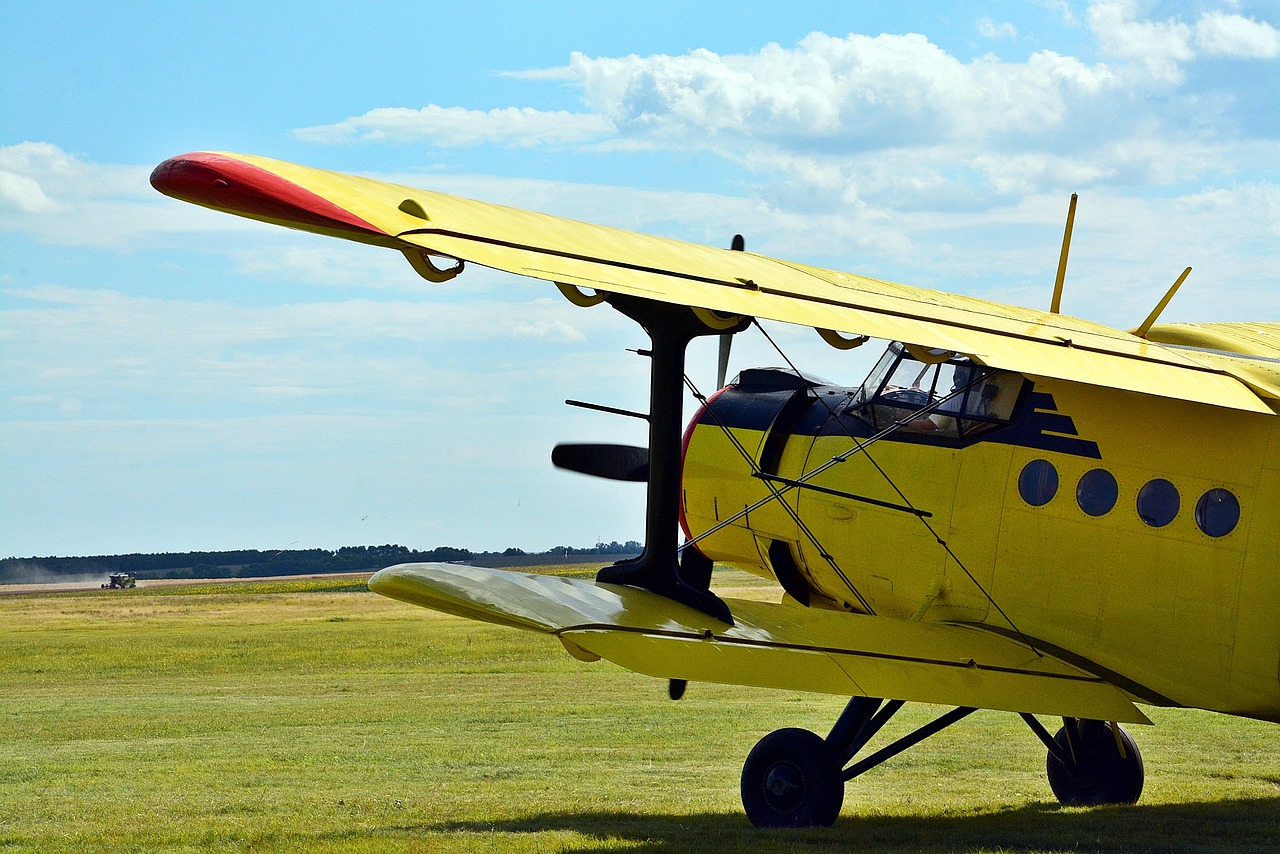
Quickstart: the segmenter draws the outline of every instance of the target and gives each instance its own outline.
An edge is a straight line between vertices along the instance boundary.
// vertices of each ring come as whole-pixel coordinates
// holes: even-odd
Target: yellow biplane
[[[648,485],[643,555],[601,569],[595,582],[446,564],[411,564],[385,568],[369,581],[378,593],[437,610],[555,636],[570,654],[667,679],[673,699],[695,680],[838,694],[852,698],[826,737],[801,729],[780,729],[758,741],[745,762],[740,792],[749,819],[762,826],[828,825],[838,816],[846,782],[981,707],[1019,713],[1047,748],[1047,777],[1058,799],[1069,804],[1133,803],[1143,788],[1142,756],[1120,722],[1149,723],[1137,704],[1199,708],[1280,722],[1280,403],[1280,323],[1155,324],[1161,307],[1130,333],[1058,313],[1066,240],[1051,312],[1028,310],[772,259],[734,248],[716,249],[251,156],[195,152],[161,163],[150,180],[168,196],[253,219],[399,250],[424,279],[445,282],[471,263],[547,280],[580,307],[606,303],[639,323],[651,338],[649,446],[563,445],[552,454],[558,466]],[[746,370],[702,403],[687,430],[682,423],[685,347],[695,336],[720,335],[724,344],[759,318],[813,327],[831,346],[850,349],[871,337],[893,341],[861,387],[841,388],[791,368]],[[777,604],[719,598],[709,587],[713,562],[776,579],[785,593]],[[878,730],[908,700],[957,707],[910,735],[859,759]],[[1052,735],[1036,715],[1064,718]]]

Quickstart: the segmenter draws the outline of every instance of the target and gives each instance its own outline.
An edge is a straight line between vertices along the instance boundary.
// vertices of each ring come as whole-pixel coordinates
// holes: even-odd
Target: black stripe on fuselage
[[[1013,445],[1078,457],[1102,459],[1098,443],[1080,438],[1071,416],[1058,411],[1053,395],[1035,391],[1029,383],[1016,406],[1011,421],[968,437],[958,437],[898,430],[884,437],[885,441],[953,448],[961,448],[984,442]],[[851,436],[857,439],[868,439],[878,431],[850,409],[857,389],[821,385],[812,387],[813,403],[797,418],[788,420],[787,434],[801,436]],[[703,423],[716,423],[725,427],[766,432],[774,426],[777,413],[794,395],[794,391],[744,391],[734,387],[718,396],[712,404],[716,418]]]

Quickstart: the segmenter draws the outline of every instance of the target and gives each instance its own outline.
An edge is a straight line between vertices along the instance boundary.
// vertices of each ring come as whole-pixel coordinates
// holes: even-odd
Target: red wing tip
[[[173,195],[169,191],[172,187],[174,180],[190,167],[202,165],[213,166],[231,162],[239,162],[223,154],[203,151],[187,153],[166,159],[155,167],[150,176],[150,182],[155,189],[168,195]]]
[[[325,233],[336,231],[365,238],[371,235],[385,236],[386,232],[314,191],[267,169],[230,154],[200,151],[169,158],[158,165],[151,174],[150,182],[156,190],[170,197],[230,213]]]
[[[212,187],[226,188],[230,174],[242,173],[247,169],[256,169],[245,162],[222,153],[200,151],[183,154],[166,159],[155,167],[150,176],[150,184],[159,192],[181,200],[205,204],[206,202],[192,195],[193,191],[206,190]]]

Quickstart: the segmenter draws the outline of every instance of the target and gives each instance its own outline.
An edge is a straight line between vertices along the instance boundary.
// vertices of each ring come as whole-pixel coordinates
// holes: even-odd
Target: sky
[[[1080,195],[1062,311],[1125,329],[1137,325],[1186,265],[1195,269],[1163,320],[1280,320],[1280,2],[779,2],[313,3],[0,3],[0,557],[388,544],[534,550],[643,538],[643,487],[554,470],[549,451],[564,440],[646,444],[641,421],[564,406],[566,397],[644,411],[648,388],[641,330],[606,307],[577,309],[546,283],[476,268],[441,286],[421,281],[398,253],[267,226],[171,201],[151,189],[146,178],[160,160],[196,149],[251,153],[723,247],[738,232],[762,254],[1003,302],[1048,308],[1069,195]],[[769,333],[799,367],[843,384],[859,384],[883,343],[838,353],[807,329],[772,325]],[[761,335],[738,335],[730,371],[784,360]],[[714,383],[714,341],[700,340],[689,351],[690,378],[705,391]]]

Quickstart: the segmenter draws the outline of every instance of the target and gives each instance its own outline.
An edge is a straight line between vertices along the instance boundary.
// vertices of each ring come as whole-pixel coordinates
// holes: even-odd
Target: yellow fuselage
[[[780,495],[696,542],[708,558],[782,581],[789,592],[809,604],[909,619],[980,624],[1002,634],[1020,634],[1044,650],[1107,676],[1139,700],[1280,720],[1280,454],[1280,418],[1072,383],[1037,380],[1024,395],[1014,422],[961,447],[900,429],[814,478],[805,474],[862,443],[836,424],[842,390],[813,389],[808,416],[788,415],[762,396],[760,424],[740,415],[752,409],[746,393],[729,389],[711,405],[721,416],[700,415],[687,438],[682,509],[688,530],[695,537],[779,491]],[[1239,500],[1239,521],[1221,537],[1204,533],[1196,510],[1203,495],[1221,488]],[[1180,503],[1172,521],[1157,528],[1139,514],[1139,491],[1154,479],[1172,483]],[[1081,477],[1097,468],[1111,473],[1117,486],[1114,507],[1098,515],[1086,513],[1077,497]],[[1040,507],[1028,502],[1019,486],[1025,468],[1036,459],[1048,462],[1057,474],[1057,489]],[[770,485],[755,474],[763,456],[766,472],[831,491]],[[920,509],[926,518],[862,499]],[[1026,419],[1039,420],[1040,432],[1025,430]]]

